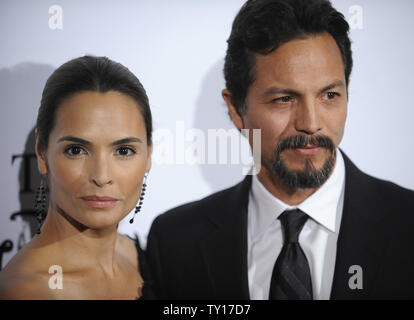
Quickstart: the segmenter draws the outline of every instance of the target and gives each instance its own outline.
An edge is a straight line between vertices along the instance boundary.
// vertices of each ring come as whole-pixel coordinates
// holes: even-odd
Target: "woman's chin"
[[[88,229],[98,230],[101,229],[107,229],[116,228],[121,220],[122,220],[122,217],[111,215],[88,215],[87,219],[82,219],[81,223]]]

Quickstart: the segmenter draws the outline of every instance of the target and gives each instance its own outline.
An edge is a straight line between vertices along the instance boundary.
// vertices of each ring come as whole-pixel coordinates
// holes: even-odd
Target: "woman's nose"
[[[112,184],[113,183],[112,178],[110,167],[109,159],[103,156],[97,156],[92,162],[90,166],[90,176],[89,181],[99,187],[102,187],[108,184]]]

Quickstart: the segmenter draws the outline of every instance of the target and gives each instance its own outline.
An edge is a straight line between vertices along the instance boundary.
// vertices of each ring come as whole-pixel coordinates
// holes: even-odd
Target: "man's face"
[[[256,55],[256,63],[254,73],[254,81],[248,89],[246,100],[247,111],[240,118],[243,127],[249,129],[260,128],[262,132],[262,169],[264,173],[282,181],[293,189],[318,187],[326,181],[335,163],[335,149],[339,144],[343,136],[347,110],[347,94],[344,67],[340,51],[333,37],[325,33],[303,39],[289,41],[268,55]]]

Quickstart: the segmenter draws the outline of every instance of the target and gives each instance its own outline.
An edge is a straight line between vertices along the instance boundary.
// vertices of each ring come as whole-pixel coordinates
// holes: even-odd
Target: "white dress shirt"
[[[280,222],[277,217],[285,211],[298,208],[304,212],[310,217],[305,224],[299,236],[299,243],[308,259],[312,281],[313,297],[316,301],[329,299],[332,285],[336,256],[336,247],[343,207],[345,176],[345,166],[341,152],[337,149],[336,164],[330,177],[318,190],[300,204],[296,206],[290,206],[284,203],[271,194],[262,184],[256,176],[252,176],[252,186],[249,194],[248,215],[248,274],[250,298],[254,300],[267,300],[269,296],[270,282],[274,265],[283,245],[283,236]]]

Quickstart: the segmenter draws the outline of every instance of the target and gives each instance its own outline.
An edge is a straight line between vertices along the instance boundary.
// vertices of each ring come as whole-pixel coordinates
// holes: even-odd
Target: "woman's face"
[[[103,93],[88,91],[73,95],[61,103],[56,114],[55,125],[49,137],[48,148],[44,154],[40,154],[36,145],[39,169],[42,174],[48,174],[50,192],[50,201],[53,209],[65,214],[87,228],[98,229],[115,225],[135,207],[140,194],[144,175],[151,168],[151,159],[152,147],[147,145],[146,127],[138,105],[132,98],[125,94],[114,91]]]

